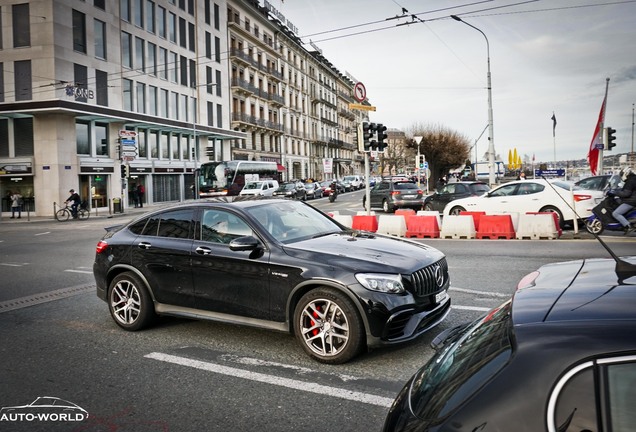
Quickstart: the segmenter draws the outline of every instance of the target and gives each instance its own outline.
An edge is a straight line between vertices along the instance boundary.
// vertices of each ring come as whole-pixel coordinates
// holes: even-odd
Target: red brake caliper
[[[314,318],[318,319],[319,317],[319,315],[315,309],[312,314]],[[319,332],[319,330],[317,329],[313,329],[312,332],[313,336],[316,336]],[[311,319],[310,323],[312,327],[315,325],[315,321]],[[316,309],[319,310],[320,310],[320,306],[317,306]]]

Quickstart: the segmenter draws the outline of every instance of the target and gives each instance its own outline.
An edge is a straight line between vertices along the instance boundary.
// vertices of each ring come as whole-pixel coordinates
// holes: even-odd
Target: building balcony
[[[254,116],[243,113],[232,113],[232,128],[237,127],[241,129],[254,130],[265,130],[279,134],[282,134],[284,129],[282,124],[263,119],[258,118]]]
[[[252,95],[259,92],[259,89],[255,86],[247,81],[243,80],[239,78],[232,78],[231,82],[232,90],[241,93],[248,95]]]

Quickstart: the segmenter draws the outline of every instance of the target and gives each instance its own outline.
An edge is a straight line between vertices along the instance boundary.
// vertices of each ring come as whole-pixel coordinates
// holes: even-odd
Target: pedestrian
[[[139,205],[140,208],[144,207],[143,206],[144,197],[145,193],[145,189],[143,185],[141,183],[136,187]]]
[[[17,192],[15,194],[14,192],[11,196],[10,195],[12,216],[10,218],[14,220],[15,216],[16,211],[18,214],[17,218],[20,220],[21,216],[22,196]]]
[[[131,191],[135,209],[136,208],[139,206],[139,194],[137,184],[133,184],[131,190]]]

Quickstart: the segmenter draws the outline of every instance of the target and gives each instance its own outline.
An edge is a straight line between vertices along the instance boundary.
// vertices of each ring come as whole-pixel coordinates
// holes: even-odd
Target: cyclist
[[[72,189],[69,191],[71,195],[69,197],[65,202],[65,204],[67,204],[71,203],[71,213],[74,219],[78,219],[78,208],[81,202],[81,199],[78,193],[75,192],[74,189]]]
[[[627,167],[620,171],[621,180],[624,182],[623,189],[615,190],[609,192],[610,194],[621,198],[622,203],[612,212],[612,216],[618,221],[620,222],[623,227],[625,235],[635,230],[636,229],[631,227],[629,221],[623,216],[629,211],[636,206],[636,173],[633,172],[631,168]]]

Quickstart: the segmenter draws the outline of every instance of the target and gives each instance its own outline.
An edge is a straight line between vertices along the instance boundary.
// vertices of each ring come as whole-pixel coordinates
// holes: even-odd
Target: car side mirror
[[[229,244],[230,250],[235,251],[244,251],[255,250],[259,248],[260,244],[259,240],[253,236],[243,236],[232,240]]]

